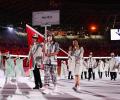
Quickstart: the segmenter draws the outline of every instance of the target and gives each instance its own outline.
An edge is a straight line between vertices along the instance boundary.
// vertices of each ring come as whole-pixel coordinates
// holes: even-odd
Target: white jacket
[[[116,65],[117,67],[116,63],[117,63],[115,58],[111,58],[109,61],[109,66],[110,72],[116,72]]]
[[[104,70],[104,62],[103,61],[99,61],[98,64],[98,70],[101,72],[105,71]]]
[[[87,63],[87,67],[90,68],[94,68],[95,66],[96,61],[95,60],[92,56],[91,58],[88,58]]]
[[[107,71],[109,70],[109,62],[105,62],[105,65],[104,70]]]

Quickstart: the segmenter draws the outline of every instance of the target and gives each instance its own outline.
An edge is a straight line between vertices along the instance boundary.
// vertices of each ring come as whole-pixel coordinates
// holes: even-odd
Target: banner
[[[60,24],[60,11],[59,10],[55,10],[53,11],[43,11],[33,12],[32,15],[32,24],[33,26],[40,25],[56,25]]]
[[[111,40],[120,40],[120,29],[111,29]]]

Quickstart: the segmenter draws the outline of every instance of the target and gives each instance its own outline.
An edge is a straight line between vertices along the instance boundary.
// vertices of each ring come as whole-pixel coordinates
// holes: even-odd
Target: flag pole
[[[45,28],[45,41],[47,38],[47,27],[50,27],[51,25],[46,24],[41,26]]]

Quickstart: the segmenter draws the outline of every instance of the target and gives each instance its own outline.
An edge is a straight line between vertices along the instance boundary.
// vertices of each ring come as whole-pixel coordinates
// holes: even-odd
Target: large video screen
[[[112,40],[120,40],[120,29],[111,29],[110,32],[111,37],[110,35],[111,39]]]

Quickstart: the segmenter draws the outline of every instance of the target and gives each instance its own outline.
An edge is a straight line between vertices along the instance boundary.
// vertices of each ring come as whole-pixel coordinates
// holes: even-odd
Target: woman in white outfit
[[[6,78],[6,82],[10,81],[14,76],[15,78],[15,72],[14,67],[15,67],[14,63],[14,59],[11,58],[9,54],[8,53],[7,58],[5,62],[5,72]]]
[[[68,53],[69,54],[68,61],[68,71],[69,69],[68,75],[68,79],[73,79],[74,72],[75,64],[75,57],[73,55],[72,45],[71,47],[70,45]]]
[[[87,71],[88,71],[87,67],[87,63],[83,58],[83,67],[81,77],[81,79],[83,79],[83,75],[86,80],[88,76],[87,75]]]
[[[23,76],[24,76],[23,61],[23,59],[19,59],[21,58],[19,56],[16,60],[15,65],[15,74],[16,78]]]
[[[78,42],[76,39],[74,42],[74,49],[75,63],[75,67],[74,71],[75,77],[75,87],[74,85],[73,89],[79,91],[80,89],[80,78],[82,71],[83,67],[82,69],[83,65],[83,60],[84,62],[83,57],[84,51],[83,47],[79,47]]]
[[[1,50],[0,53],[0,77],[4,76],[4,69],[3,71],[4,67],[3,69],[2,57]]]
[[[4,67],[2,61],[2,55],[0,50],[0,87],[3,87],[5,79],[4,71]]]
[[[104,69],[106,78],[107,77],[109,77],[109,60],[107,59],[105,59],[105,68]]]
[[[61,63],[61,76],[60,74],[61,78],[65,78],[66,79],[68,75],[68,71],[66,61],[62,60]]]
[[[104,70],[104,61],[103,63],[102,59],[99,59],[98,66],[98,71],[99,77],[101,80]]]

